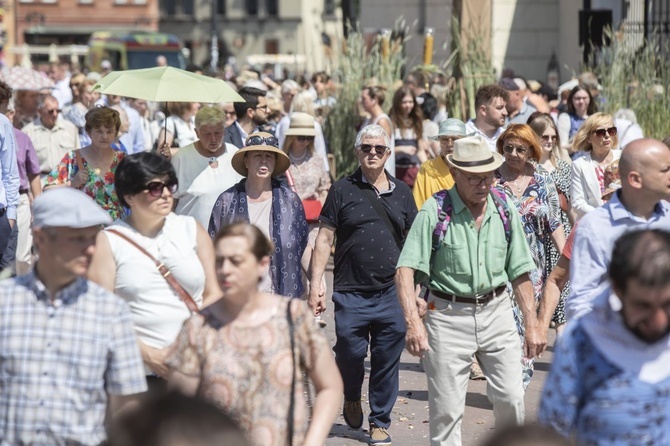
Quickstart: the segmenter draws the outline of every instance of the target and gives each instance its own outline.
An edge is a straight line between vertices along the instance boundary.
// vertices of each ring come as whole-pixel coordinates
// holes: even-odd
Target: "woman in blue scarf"
[[[259,290],[266,292],[272,292],[293,298],[302,297],[304,291],[301,278],[301,259],[307,244],[308,234],[308,227],[300,197],[275,178],[284,173],[290,165],[289,157],[279,148],[277,139],[269,133],[258,132],[250,135],[245,143],[246,147],[236,152],[231,161],[233,169],[246,178],[224,192],[218,197],[211,214],[208,232],[213,239],[221,228],[236,221],[246,221],[255,225],[272,241],[275,247],[267,274],[262,277]]]

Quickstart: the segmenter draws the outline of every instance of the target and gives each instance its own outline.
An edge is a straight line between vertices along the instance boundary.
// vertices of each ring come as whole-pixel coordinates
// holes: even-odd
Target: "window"
[[[279,54],[279,41],[276,39],[266,39],[265,42],[265,54]]]
[[[334,15],[335,13],[335,1],[333,0],[325,0],[324,11],[325,15]]]
[[[193,15],[194,13],[194,0],[182,0],[182,14],[187,15]]]
[[[93,4],[93,0],[78,0],[78,3],[81,4],[85,5],[89,5]]]
[[[116,5],[123,5],[128,3],[128,1],[126,0],[113,0],[113,3]]]
[[[246,3],[246,10],[248,15],[253,16],[257,16],[258,14],[258,10],[259,6],[258,4],[258,0],[246,0],[245,5]]]
[[[176,15],[176,0],[162,0],[162,4],[165,15],[172,16]]]
[[[267,15],[270,16],[274,17],[278,16],[278,1],[276,0],[266,0],[266,7]]]
[[[216,14],[218,15],[225,16],[227,11],[226,10],[226,0],[216,0]]]

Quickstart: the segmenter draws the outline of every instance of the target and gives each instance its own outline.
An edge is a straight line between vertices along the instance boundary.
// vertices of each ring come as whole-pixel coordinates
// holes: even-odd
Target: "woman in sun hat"
[[[420,209],[425,201],[435,193],[439,191],[453,187],[454,181],[446,161],[446,156],[453,152],[454,142],[455,141],[466,136],[465,124],[458,119],[450,118],[441,122],[439,126],[439,131],[436,137],[430,138],[440,142],[440,151],[439,156],[422,164],[414,184],[413,190],[413,194],[417,207]]]
[[[287,171],[290,165],[290,158],[286,153],[278,148],[277,138],[266,132],[256,132],[248,137],[244,148],[236,152],[231,161],[233,169],[245,178],[219,196],[216,201],[210,218],[209,235],[214,239],[221,228],[236,221],[246,221],[255,225],[271,240],[276,248],[272,254],[268,273],[263,279],[259,289],[264,292],[272,292],[289,297],[301,297],[304,289],[302,282],[301,259],[307,245],[308,227],[302,203],[298,195],[275,178]]]

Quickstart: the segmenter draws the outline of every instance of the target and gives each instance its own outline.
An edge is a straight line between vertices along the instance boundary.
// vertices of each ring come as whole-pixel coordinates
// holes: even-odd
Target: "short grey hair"
[[[288,80],[283,81],[281,85],[281,94],[285,94],[293,92],[299,92],[301,89],[300,85],[295,81],[290,79],[286,79]]]
[[[50,94],[46,94],[44,95],[40,95],[38,101],[38,109],[42,110],[45,106],[46,101],[55,101],[58,106],[58,99],[54,96]]]
[[[387,147],[390,147],[391,143],[390,137],[382,127],[376,124],[372,124],[367,126],[360,130],[356,138],[355,146],[356,148],[360,147],[363,142],[364,138],[376,138],[383,137]]]

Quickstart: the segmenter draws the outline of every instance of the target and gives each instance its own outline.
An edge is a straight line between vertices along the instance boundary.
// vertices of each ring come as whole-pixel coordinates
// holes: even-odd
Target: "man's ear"
[[[626,177],[626,179],[630,186],[636,189],[642,189],[643,185],[642,175],[639,172],[635,171],[630,171]]]
[[[254,115],[255,111],[256,110],[252,107],[248,107],[246,110],[246,115],[248,119],[252,119]]]

